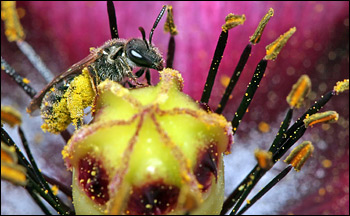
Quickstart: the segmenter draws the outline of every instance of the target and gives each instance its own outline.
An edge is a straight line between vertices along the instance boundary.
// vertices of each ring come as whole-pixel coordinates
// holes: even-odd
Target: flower
[[[271,7],[276,12],[267,25],[258,45],[253,47],[252,55],[247,64],[232,97],[223,113],[227,119],[231,120],[244,92],[258,61],[264,56],[264,47],[291,27],[296,26],[297,31],[283,49],[276,61],[269,63],[265,76],[249,109],[236,136],[236,148],[232,149],[232,158],[240,163],[249,163],[234,157],[234,152],[244,147],[246,141],[260,147],[266,147],[271,143],[277,129],[263,135],[255,129],[261,121],[270,123],[273,128],[278,128],[283,114],[288,107],[285,98],[293,85],[302,74],[308,74],[313,86],[308,100],[310,104],[328,90],[332,89],[336,82],[349,77],[349,2],[228,2],[115,2],[119,32],[121,38],[140,37],[138,26],[143,26],[148,33],[162,4],[173,4],[175,23],[179,32],[176,38],[176,52],[174,68],[182,73],[185,83],[184,91],[199,101],[224,18],[228,13],[245,14],[246,18],[245,24],[229,31],[228,43],[219,70],[209,105],[215,108],[225,88],[220,84],[220,78],[225,75],[230,77],[235,67],[241,53],[260,20]],[[304,135],[315,144],[315,152],[298,176],[303,175],[298,179],[288,179],[300,183],[299,190],[301,197],[287,197],[297,204],[290,206],[287,202],[275,208],[270,206],[265,210],[257,205],[265,199],[270,199],[268,194],[251,209],[258,213],[269,212],[315,214],[349,214],[349,144],[349,105],[348,92],[333,99],[327,106],[327,110],[336,110],[340,116],[337,124],[331,126],[323,125],[316,126]],[[102,45],[110,36],[105,2],[19,2],[18,7],[25,9],[25,16],[21,19],[26,35],[26,41],[32,45],[51,70],[58,74],[83,58],[89,53],[89,48]],[[62,147],[62,142],[50,134],[45,134],[43,143],[36,151],[37,157],[49,162],[43,170],[61,179],[65,183],[70,184],[68,180],[70,174],[66,172],[61,159],[57,155]],[[20,73],[28,78],[33,86],[38,90],[44,87],[44,81],[36,72],[15,45],[6,41],[6,37],[1,37],[1,55]],[[24,111],[30,100],[6,75],[1,78],[1,96],[3,104],[16,105]],[[23,115],[25,130],[32,133],[29,143],[35,143],[33,134],[40,133],[41,118],[28,118]],[[165,56],[169,37],[162,33],[161,27],[163,20],[155,31],[153,41]],[[239,183],[246,173],[240,173],[230,180],[232,184]],[[323,161],[332,161],[331,166],[325,166]],[[153,70],[154,82],[158,81],[156,74]],[[46,152],[41,152],[44,146],[48,147]],[[2,206],[8,206],[2,199]],[[270,193],[281,188],[276,187]],[[252,164],[246,171],[251,169]],[[253,148],[251,155],[253,159]]]

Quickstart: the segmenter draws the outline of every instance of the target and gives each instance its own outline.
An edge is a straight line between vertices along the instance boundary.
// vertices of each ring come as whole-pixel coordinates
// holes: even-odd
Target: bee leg
[[[151,83],[151,76],[149,68],[148,70],[147,68],[145,76],[147,81],[148,86],[149,85],[153,85]]]
[[[80,129],[84,124],[84,123],[83,119],[78,119],[76,127],[78,128],[76,129]]]
[[[137,79],[138,77],[134,75],[130,70],[128,73],[128,77],[132,79],[137,85],[142,85],[143,87],[144,84],[137,81]]]
[[[133,85],[131,82],[127,81],[124,83],[124,88],[126,84],[128,84],[130,88],[135,88],[136,86],[137,85]]]
[[[138,70],[135,74],[138,79],[140,77],[144,74],[145,70],[144,68],[140,68],[142,69]]]

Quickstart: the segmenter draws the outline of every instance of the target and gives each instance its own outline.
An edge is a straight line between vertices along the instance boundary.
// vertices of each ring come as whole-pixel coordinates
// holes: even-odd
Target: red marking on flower
[[[216,180],[217,180],[218,155],[217,146],[217,145],[211,143],[209,147],[204,151],[200,153],[199,160],[194,170],[194,173],[196,177],[198,182],[203,185],[202,191],[204,191],[208,190],[212,183],[212,175],[214,175]]]
[[[177,206],[176,205],[180,191],[179,188],[173,185],[169,185],[161,181],[155,181],[157,182],[148,183],[139,187],[133,187],[127,206],[126,213],[133,215],[137,214],[158,215],[169,213],[173,209]]]
[[[213,112],[214,112],[212,108],[206,103],[199,102],[199,106],[204,110],[208,112],[208,113]]]
[[[108,175],[106,171],[102,166],[102,162],[89,155],[87,155],[81,159],[80,158],[79,165],[79,181],[85,192],[89,197],[97,203],[103,205],[109,200],[108,188],[109,180]]]

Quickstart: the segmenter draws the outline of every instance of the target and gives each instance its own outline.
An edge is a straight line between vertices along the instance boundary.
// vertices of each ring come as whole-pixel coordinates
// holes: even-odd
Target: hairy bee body
[[[89,98],[81,98],[78,94],[82,94],[82,90],[76,93],[75,89],[80,87],[76,86],[71,87],[72,81],[80,82],[84,82],[89,91],[96,91],[96,86],[101,82],[108,79],[117,82],[122,83],[126,77],[136,80],[131,70],[136,66],[144,68],[151,68],[159,70],[163,69],[163,60],[162,56],[156,47],[154,47],[145,40],[133,38],[128,40],[122,39],[113,39],[106,42],[102,46],[92,50],[90,55],[74,65],[65,72],[57,77],[49,84],[37,95],[33,99],[27,110],[30,113],[40,108],[42,117],[46,123],[45,130],[56,133],[66,128],[72,120],[75,125],[79,125],[82,120],[83,110],[92,104],[94,97],[89,94]],[[73,111],[77,114],[73,114],[68,105],[73,98],[77,98],[86,102],[80,101],[75,102],[78,106],[70,104],[76,109],[80,109]],[[85,81],[77,81],[77,77],[83,77],[83,70],[87,71],[88,76],[85,75]],[[59,127],[57,128],[56,120],[60,121]],[[79,121],[73,119],[80,119]]]
[[[120,60],[121,58],[125,58],[122,53],[123,47],[126,43],[126,41],[122,39],[115,39],[108,41],[102,46],[96,49],[92,50],[92,52],[85,61],[89,62],[93,59],[93,60],[87,67],[92,83],[94,87],[104,80],[109,79],[117,82],[121,82],[124,78],[128,76],[128,72],[133,68],[120,62],[127,61],[125,60]],[[69,87],[71,82],[80,74],[83,68],[79,67],[78,71],[74,71],[73,67],[67,70],[68,74],[64,76],[59,76],[52,85],[50,85],[39,94],[43,96],[40,108],[42,114],[46,114],[42,116],[52,115],[53,109],[54,104],[60,103],[61,100],[64,96]],[[119,50],[119,52],[114,53],[110,53],[112,49],[113,50]],[[85,62],[81,64],[85,66]]]

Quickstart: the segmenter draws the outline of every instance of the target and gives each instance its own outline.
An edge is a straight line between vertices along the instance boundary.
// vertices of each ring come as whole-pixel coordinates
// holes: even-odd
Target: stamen
[[[10,182],[15,184],[24,186],[27,184],[26,175],[26,170],[24,166],[18,164],[18,160],[15,149],[13,146],[8,146],[2,142],[1,143],[1,179],[4,179]]]
[[[347,91],[345,90],[349,90],[349,79],[345,79],[342,81],[338,81],[334,87],[334,91],[335,91],[337,95],[342,92]]]
[[[2,128],[1,129],[1,140],[8,146],[12,146],[15,148],[19,164],[23,166],[24,167],[26,167],[27,171],[28,183],[27,181],[26,189],[28,188],[30,195],[34,191],[39,194],[60,214],[65,215],[70,214],[75,212],[73,211],[72,211],[63,203],[56,197],[52,197],[51,194],[47,194],[43,191],[47,190],[42,187],[42,183],[39,178],[37,173],[35,173],[32,166],[27,160],[18,147],[13,141],[6,131]],[[35,200],[35,197],[32,198]],[[44,212],[47,210],[43,210]]]
[[[280,128],[271,146],[270,147],[269,151],[273,153],[274,154],[276,150],[280,148],[278,145],[283,137],[287,136],[286,135],[285,133],[288,128],[290,124],[293,113],[293,109],[289,108],[283,121],[281,124]]]
[[[53,185],[57,185],[57,186],[59,190],[59,191],[63,192],[66,196],[71,197],[72,197],[72,188],[69,186],[64,185],[63,183],[55,179],[50,177],[43,173],[42,174],[44,178],[49,184]]]
[[[107,1],[107,10],[109,19],[109,23],[111,35],[111,38],[114,39],[114,38],[118,39],[119,37],[117,25],[117,21],[116,16],[115,9],[113,1]]]
[[[238,25],[243,24],[245,20],[245,16],[243,14],[242,16],[238,15],[233,15],[232,13],[228,15],[227,15],[225,19],[225,23],[222,27],[222,31],[219,38],[215,51],[213,59],[210,68],[204,88],[200,102],[203,103],[208,103],[214,83],[217,72],[219,66],[227,43],[228,35],[228,30]]]
[[[338,118],[339,118],[339,114],[337,112],[333,111],[328,111],[321,113],[317,113],[310,116],[306,116],[306,117],[303,121],[305,125],[305,127],[313,126],[314,124],[321,123],[332,123],[337,122]]]
[[[178,34],[178,32],[174,23],[173,13],[172,10],[172,6],[168,5],[167,8],[167,17],[166,21],[164,25],[164,31],[166,32],[170,32],[171,35],[170,38],[168,46],[168,50],[166,63],[166,67],[168,68],[172,68],[173,66],[174,57],[175,53],[175,38],[174,36]]]
[[[215,112],[219,114],[221,114],[224,109],[229,98],[239,78],[242,73],[248,59],[251,53],[252,45],[254,45],[259,42],[262,35],[262,33],[268,21],[273,15],[273,9],[271,8],[268,13],[264,16],[255,32],[253,36],[251,37],[250,42],[245,48],[235,69],[228,86],[227,87],[223,96]]]
[[[12,127],[13,127],[16,125],[20,125],[22,121],[21,114],[21,113],[12,107],[10,106],[1,106],[1,122],[4,122],[8,124]]]
[[[303,166],[306,161],[311,155],[314,150],[314,148],[311,142],[309,141],[304,141],[304,142],[292,150],[290,154],[284,161],[285,162],[292,165],[296,171],[300,171],[301,167]]]
[[[234,15],[232,12],[225,17],[225,23],[222,27],[222,29],[225,33],[226,32],[231,29],[239,25],[245,24],[244,23],[246,18],[244,14],[242,15]]]
[[[48,83],[52,81],[54,78],[54,77],[53,73],[49,70],[45,64],[37,54],[30,44],[23,40],[24,41],[18,41],[16,42],[19,48],[22,52],[28,59],[34,67],[34,68],[38,70],[38,71],[44,78]]]
[[[242,73],[248,59],[250,55],[252,47],[251,44],[248,44],[245,48],[236,67],[227,87],[223,96],[215,112],[219,114],[221,114],[224,109],[229,98],[239,78]]]
[[[167,32],[171,32],[169,33],[173,36],[178,34],[178,32],[174,23],[173,13],[173,9],[171,5],[168,5],[167,8],[167,16],[166,21],[164,25],[164,31]]]
[[[273,187],[289,173],[292,167],[293,166],[288,166],[281,172],[272,180],[263,188],[243,207],[242,208],[237,214],[237,215],[241,215],[242,214],[246,211],[257,201],[263,196]]]
[[[295,108],[299,108],[304,100],[305,97],[307,96],[311,89],[311,82],[310,78],[306,75],[302,75],[299,79],[296,84],[294,84],[291,91],[287,97],[286,99],[288,103],[293,110],[294,106]]]
[[[264,59],[269,60],[274,60],[278,57],[277,56],[283,47],[287,42],[290,37],[295,33],[296,29],[296,27],[294,27],[282,35],[276,40],[272,43],[270,45],[266,46],[266,55],[264,58]]]
[[[267,60],[263,59],[259,63],[256,68],[255,72],[242,99],[241,103],[239,107],[235,113],[232,123],[233,132],[234,134],[237,130],[240,122],[246,112],[247,109],[258,87],[261,80],[262,79],[267,66]]]
[[[32,87],[24,82],[23,83],[24,78],[19,75],[3,58],[2,56],[1,58],[1,69],[13,79],[25,92],[31,98],[33,98],[37,93]]]
[[[258,43],[259,42],[265,27],[270,19],[273,15],[274,14],[274,10],[271,8],[270,8],[267,14],[263,17],[258,26],[255,32],[250,38],[250,42],[254,45]]]
[[[273,165],[272,156],[272,152],[262,150],[258,149],[254,152],[255,157],[258,162],[259,167],[265,170],[269,170]]]
[[[28,58],[31,63],[39,72],[43,76],[48,83],[55,77],[52,73],[46,66],[42,61],[40,57],[38,56],[34,50],[28,43],[24,41],[25,36],[22,25],[20,23],[16,9],[16,2],[5,1],[1,3],[2,10],[1,13],[1,17],[5,24],[5,34],[9,42],[16,41],[17,45],[24,55]]]
[[[5,35],[10,42],[21,40],[24,40],[25,36],[24,31],[23,33],[23,28],[20,23],[18,15],[16,9],[16,2],[14,1],[2,1],[1,4],[1,18],[4,22],[5,26]]]
[[[30,162],[32,166],[32,171],[33,169],[34,173],[38,179],[40,184],[41,184],[43,189],[47,191],[47,193],[58,205],[62,205],[62,207],[66,208],[66,212],[69,208],[68,207],[64,205],[62,201],[56,196],[53,193],[51,189],[46,180],[45,180],[34,159],[29,146],[27,140],[21,127],[18,127],[18,131],[24,148]]]

